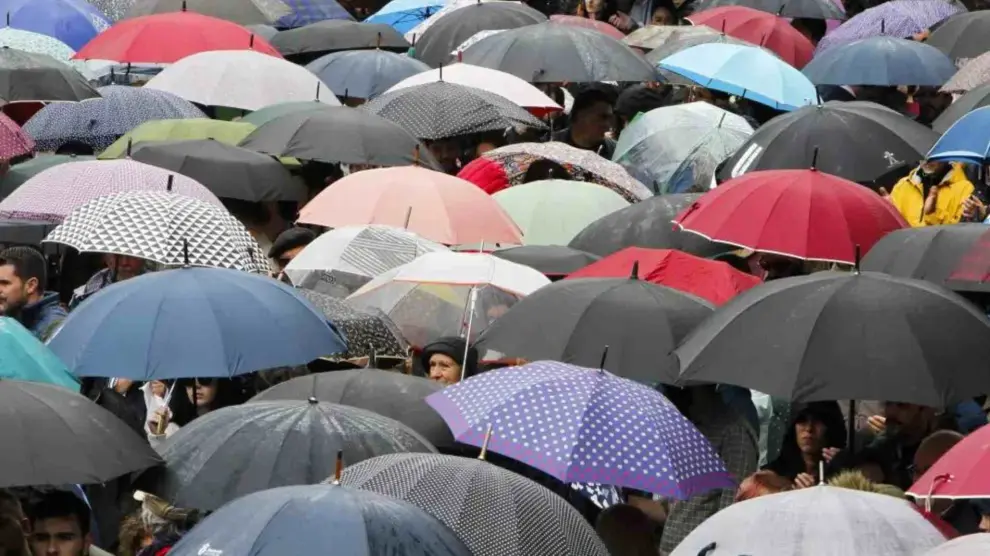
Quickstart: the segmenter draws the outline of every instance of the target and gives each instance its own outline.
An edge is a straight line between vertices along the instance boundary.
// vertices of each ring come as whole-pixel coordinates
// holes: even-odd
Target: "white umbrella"
[[[246,110],[256,110],[263,107],[286,102],[316,100],[332,106],[340,105],[333,92],[312,73],[304,68],[280,58],[248,50],[231,51],[210,51],[198,53],[182,59],[167,68],[148,82],[145,87],[170,92],[189,101],[209,106],[220,106]]]
[[[990,533],[981,533],[962,536],[939,546],[934,549],[924,553],[924,556],[977,556],[990,554]]]

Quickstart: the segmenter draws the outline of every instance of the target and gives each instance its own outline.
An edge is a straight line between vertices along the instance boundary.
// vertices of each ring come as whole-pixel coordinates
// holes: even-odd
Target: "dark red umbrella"
[[[629,276],[635,266],[638,279],[669,287],[703,298],[716,305],[721,305],[736,295],[761,283],[759,278],[736,270],[726,263],[698,257],[678,250],[629,247],[610,255],[571,274],[566,278],[620,278]]]
[[[773,14],[742,6],[727,6],[703,11],[692,15],[688,18],[691,23],[711,27],[728,35],[768,49],[796,68],[801,69],[813,58],[814,46],[805,36],[791,26],[788,20]]]
[[[556,14],[551,16],[549,20],[562,24],[586,28],[595,30],[621,41],[625,38],[625,34],[606,22],[573,15]]]
[[[781,170],[752,172],[731,180],[700,197],[675,218],[675,223],[683,229],[715,241],[739,246],[758,251],[805,259],[855,264],[857,245],[864,254],[885,234],[909,226],[893,205],[869,189],[853,182],[812,169],[808,170]]]
[[[947,452],[918,479],[916,483],[908,490],[908,494],[921,500],[936,499],[990,499],[990,454],[990,426],[984,426],[963,439]]]
[[[77,52],[73,59],[87,59],[110,60],[122,63],[160,64],[173,63],[184,57],[201,52],[217,50],[253,50],[281,58],[281,54],[264,39],[240,25],[221,19],[190,12],[183,11],[138,17],[120,21],[93,39]]]

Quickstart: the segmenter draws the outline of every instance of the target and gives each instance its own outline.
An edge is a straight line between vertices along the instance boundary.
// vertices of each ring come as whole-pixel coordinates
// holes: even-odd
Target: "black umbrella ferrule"
[[[168,192],[172,192],[174,181],[174,175],[170,173],[167,179],[166,190]],[[130,151],[128,151],[128,154],[130,154]]]
[[[183,239],[183,263],[184,267],[190,267],[189,251],[188,240]]]
[[[319,403],[316,397],[314,396],[312,396],[308,398],[307,401],[310,405],[316,405]]]
[[[630,279],[637,280],[638,280],[639,262],[638,260],[634,262],[631,270]]]
[[[810,169],[813,171],[817,170],[817,163],[819,152],[819,147],[816,146],[813,151],[813,154]]]
[[[129,137],[128,140],[126,148],[126,156],[127,158],[131,158],[132,153],[133,141],[133,137]],[[171,180],[171,176],[170,174],[170,178]]]
[[[857,276],[860,272],[861,250],[860,245],[856,244],[854,247],[854,271]]]
[[[599,369],[600,371],[604,372],[605,369],[604,369],[609,349],[609,345],[605,345],[603,351],[600,362]]]
[[[249,48],[253,48],[254,46],[255,35],[252,33],[249,38]]]
[[[338,450],[336,458],[334,477],[332,484],[335,485],[340,485],[340,483],[344,466],[343,455],[343,450]]]
[[[183,1],[181,7],[181,11],[184,12],[188,11],[187,10],[187,2],[184,0]]]

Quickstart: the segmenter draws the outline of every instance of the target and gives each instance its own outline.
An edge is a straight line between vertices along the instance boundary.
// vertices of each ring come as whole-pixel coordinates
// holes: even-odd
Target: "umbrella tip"
[[[311,405],[316,405],[319,403],[316,397],[314,396],[310,396],[307,400],[307,402]]]
[[[606,369],[604,369],[609,349],[609,345],[605,345],[602,354],[600,362],[599,369],[602,373]]]
[[[188,240],[184,238],[183,241],[183,267],[187,269],[190,265],[189,256],[189,251]]]
[[[181,10],[182,12],[186,12],[187,10],[187,2],[184,0],[183,1],[181,5]]]
[[[166,190],[168,192],[172,192],[173,188],[174,179],[174,175],[173,174],[169,174],[167,179]]]
[[[639,265],[639,261],[638,260],[634,261],[631,271],[630,278],[630,279],[637,280],[638,280]]]
[[[860,245],[856,244],[854,248],[854,273],[858,275],[860,273],[861,251]]]
[[[343,457],[343,450],[338,450],[336,458],[335,470],[334,474],[334,478],[332,482],[333,485],[340,485],[340,483],[344,466]]]
[[[717,547],[717,543],[713,542],[703,548],[699,551],[698,556],[709,556]]]
[[[491,438],[493,431],[493,424],[489,423],[486,431],[481,451],[478,457],[479,460],[485,460],[487,455],[488,448]]]
[[[817,170],[817,163],[819,152],[819,148],[820,147],[816,146],[813,151],[813,154],[810,168],[813,172]]]
[[[251,33],[249,39],[249,48],[253,48],[254,46],[255,37],[254,33]]]

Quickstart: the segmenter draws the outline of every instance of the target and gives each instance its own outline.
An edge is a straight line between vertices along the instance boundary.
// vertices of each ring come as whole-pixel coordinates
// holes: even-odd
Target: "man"
[[[888,195],[882,187],[879,192],[892,203],[911,226],[916,227],[936,225],[956,224],[962,219],[966,201],[974,191],[974,185],[969,181],[961,164],[941,162],[927,162],[900,180]]]
[[[551,140],[565,143],[577,148],[595,152],[607,159],[611,159],[616,143],[605,135],[615,127],[615,116],[613,112],[614,95],[602,86],[590,85],[575,96],[574,101],[570,114],[570,127],[556,132],[551,135]]]
[[[60,304],[58,293],[43,291],[47,280],[46,262],[42,254],[31,247],[20,246],[8,248],[0,252],[0,313],[16,319],[42,341],[46,341],[59,326],[66,316],[66,312]]]
[[[31,527],[30,544],[34,556],[98,556],[108,554],[94,546],[90,530],[91,517],[89,507],[75,494],[65,491],[51,491],[30,507],[29,514]]]
[[[440,140],[424,141],[433,156],[440,164],[443,172],[452,175],[456,175],[460,169],[461,144],[454,139],[438,139]]]
[[[105,287],[143,274],[146,267],[146,262],[140,258],[121,255],[106,254],[103,259],[106,267],[93,275],[86,283],[75,290],[69,304],[69,308],[73,309],[86,299]]]
[[[285,269],[285,268],[302,250],[316,239],[316,234],[311,229],[300,227],[292,227],[279,234],[268,252],[268,256],[270,260],[274,261],[273,276],[279,276]]]

